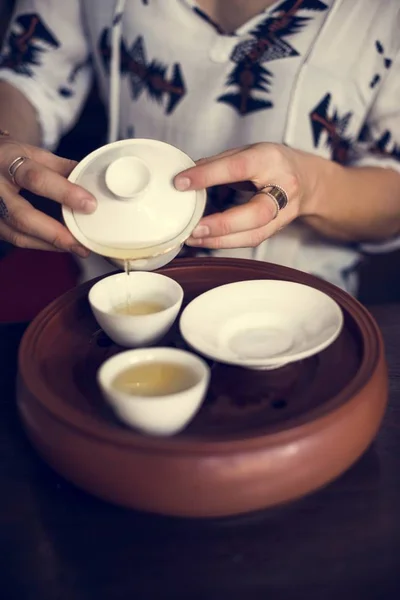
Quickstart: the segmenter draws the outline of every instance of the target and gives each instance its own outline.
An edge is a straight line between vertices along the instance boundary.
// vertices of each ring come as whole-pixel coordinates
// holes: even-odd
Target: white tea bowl
[[[176,147],[156,140],[138,138],[117,141],[99,148],[84,158],[69,175],[69,180],[90,191],[97,200],[96,210],[88,215],[63,206],[63,216],[66,226],[78,241],[93,252],[106,257],[121,266],[122,261],[129,261],[130,268],[134,270],[152,271],[170,262],[178,253],[202,217],[206,203],[206,189],[178,191],[173,182],[178,173],[195,165],[192,159]]]
[[[343,325],[343,315],[339,306],[331,297],[312,287],[288,281],[274,280],[257,280],[232,283],[215,288],[201,295],[191,302],[183,312],[180,321],[181,334],[188,344],[201,354],[219,362],[255,369],[275,369],[318,353],[331,344],[339,335]]]
[[[161,274],[150,272],[133,272],[128,275],[124,273],[115,274],[104,278],[95,284],[90,290],[88,297],[91,308],[98,324],[115,343],[128,348],[151,345],[159,341],[169,330],[176,319],[182,304],[184,294],[181,286],[174,280]],[[129,303],[156,303],[163,309],[149,314],[119,314],[117,309]]]
[[[130,271],[154,271],[160,269],[171,262],[179,253],[183,249],[183,244],[174,247],[170,250],[162,254],[158,254],[152,257],[142,259],[128,260],[126,261],[118,259],[109,258],[108,261],[121,269],[125,270],[127,262]]]
[[[99,368],[97,378],[104,397],[111,406],[120,419],[128,425],[148,434],[163,436],[172,435],[182,430],[197,413],[206,394],[210,378],[210,370],[204,360],[189,352],[172,348],[158,347],[125,351],[110,358]],[[150,363],[164,363],[181,366],[189,370],[191,374],[191,386],[176,393],[148,396],[133,395],[120,391],[114,387],[113,382],[120,373],[131,367]]]

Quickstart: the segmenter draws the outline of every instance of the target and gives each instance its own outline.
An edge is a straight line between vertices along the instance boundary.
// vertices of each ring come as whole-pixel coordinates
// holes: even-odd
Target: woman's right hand
[[[36,209],[18,193],[22,188],[42,197],[46,197],[83,213],[90,213],[95,210],[96,200],[87,190],[68,181],[67,177],[76,165],[75,161],[62,158],[42,149],[18,142],[9,137],[0,138],[0,239],[19,247],[44,250],[73,252],[81,257],[85,257],[90,253],[79,244],[67,229],[59,222]],[[8,171],[9,166],[17,157],[28,157],[15,172],[14,183]]]

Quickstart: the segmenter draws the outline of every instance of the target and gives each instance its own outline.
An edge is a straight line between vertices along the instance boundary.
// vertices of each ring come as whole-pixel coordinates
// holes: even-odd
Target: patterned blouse
[[[283,143],[344,164],[359,166],[376,165],[400,170],[400,3],[396,0],[288,0],[276,2],[231,34],[226,34],[204,14],[193,0],[82,0],[19,0],[0,57],[0,78],[13,84],[27,96],[36,109],[46,147],[55,148],[60,138],[76,121],[95,75],[101,95],[110,112],[110,139],[134,137],[154,138],[176,145],[195,159],[217,153],[230,148],[262,141]],[[355,293],[356,287],[356,269],[363,251],[393,247],[396,242],[368,247],[338,244],[323,238],[297,220],[255,249],[213,251],[214,255],[248,257],[287,265],[316,274]],[[209,192],[209,211],[220,210],[247,199],[224,187],[216,187]]]

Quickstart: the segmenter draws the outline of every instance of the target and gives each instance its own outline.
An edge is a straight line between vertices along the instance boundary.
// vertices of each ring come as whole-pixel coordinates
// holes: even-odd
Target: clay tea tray
[[[47,307],[30,325],[21,344],[19,360],[20,370],[18,404],[23,424],[31,441],[43,458],[59,473],[85,490],[111,502],[137,509],[184,516],[217,516],[237,514],[274,505],[305,495],[334,479],[351,465],[369,446],[379,427],[387,401],[387,378],[382,339],[374,320],[363,306],[338,288],[301,272],[261,262],[214,258],[178,260],[161,271],[179,282],[185,290],[185,304],[201,293],[222,284],[248,279],[283,279],[310,285],[332,296],[341,306],[345,319],[343,331],[335,343],[318,355],[274,371],[254,371],[213,363],[209,394],[199,413],[185,431],[174,437],[160,438],[142,435],[122,425],[106,405],[96,384],[96,371],[103,361],[121,350],[99,330],[86,298],[92,282],[71,290]],[[176,326],[163,344],[186,347]]]

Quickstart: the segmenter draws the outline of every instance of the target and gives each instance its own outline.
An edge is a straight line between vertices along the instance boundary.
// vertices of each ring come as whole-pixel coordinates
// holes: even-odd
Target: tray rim
[[[243,259],[207,257],[178,259],[158,271],[173,276],[173,271],[180,271],[184,268],[205,267],[229,268],[246,270],[252,269],[266,278],[273,277],[290,281],[296,281],[300,272],[303,283],[317,288],[333,297],[341,308],[349,312],[361,332],[360,322],[364,325],[375,343],[364,346],[364,355],[357,373],[349,385],[346,394],[342,391],[322,405],[296,417],[287,420],[284,425],[271,426],[270,430],[264,433],[238,439],[188,439],[177,437],[164,438],[145,436],[132,430],[114,429],[108,428],[87,416],[79,423],[71,415],[79,415],[75,409],[68,407],[67,414],[59,412],[42,399],[43,393],[59,402],[58,396],[51,393],[35,372],[30,357],[42,330],[61,308],[86,294],[92,285],[108,275],[101,276],[77,286],[56,299],[40,312],[30,324],[24,334],[19,348],[18,363],[20,384],[25,385],[25,381],[30,380],[29,395],[43,409],[62,424],[77,431],[81,434],[113,445],[133,447],[144,452],[155,452],[201,454],[232,454],[246,450],[252,450],[289,442],[296,437],[300,428],[304,437],[308,428],[315,428],[315,421],[322,421],[357,400],[362,390],[369,384],[381,361],[385,361],[383,339],[377,323],[367,309],[357,300],[339,288],[314,276],[294,269],[265,262]],[[358,315],[354,315],[354,308],[358,308]]]

